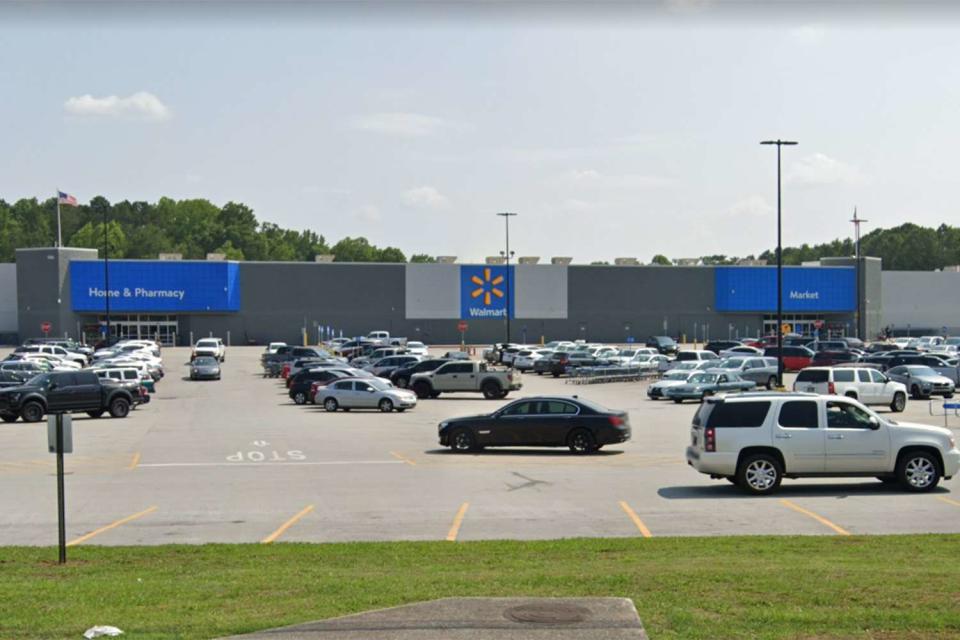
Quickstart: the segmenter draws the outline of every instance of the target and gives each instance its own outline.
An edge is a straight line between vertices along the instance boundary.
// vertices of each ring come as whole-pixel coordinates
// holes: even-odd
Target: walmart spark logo
[[[471,298],[476,299],[483,295],[483,305],[490,306],[492,302],[491,294],[499,298],[503,298],[504,294],[502,290],[497,288],[504,280],[504,276],[499,275],[491,279],[491,268],[484,268],[483,273],[483,279],[475,275],[470,278],[471,282],[478,287],[471,292]]]
[[[460,269],[460,281],[461,319],[506,318],[508,313],[508,303],[512,303],[512,292],[513,278],[509,277],[506,266],[463,265]]]

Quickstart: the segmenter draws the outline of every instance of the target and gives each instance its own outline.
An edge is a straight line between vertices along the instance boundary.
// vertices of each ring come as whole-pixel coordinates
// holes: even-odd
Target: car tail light
[[[512,372],[508,372],[507,375],[507,379],[508,381],[512,381],[513,380],[513,376]]]
[[[141,397],[145,397],[149,394],[145,386],[140,386],[139,389],[139,393]]]
[[[705,450],[709,452],[716,452],[715,427],[708,427],[705,431]]]
[[[836,388],[834,382],[828,382],[828,394],[833,396],[836,392]]]
[[[615,427],[619,427],[625,424],[625,420],[620,416],[609,416],[608,419],[611,425]]]

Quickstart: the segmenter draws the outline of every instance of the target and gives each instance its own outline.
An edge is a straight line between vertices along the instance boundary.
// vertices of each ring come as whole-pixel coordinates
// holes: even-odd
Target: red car
[[[785,346],[783,349],[783,365],[785,370],[798,371],[811,365],[815,355],[813,351],[805,347],[799,346]],[[774,347],[767,347],[764,352],[764,356],[776,358],[778,355],[778,349]]]

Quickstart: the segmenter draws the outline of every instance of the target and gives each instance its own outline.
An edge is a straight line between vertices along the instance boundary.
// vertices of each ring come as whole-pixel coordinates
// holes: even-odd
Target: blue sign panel
[[[460,267],[460,319],[506,318],[508,302],[510,309],[510,318],[514,317],[514,271],[512,266],[509,271],[506,266],[487,265],[483,266],[471,266],[465,265]]]
[[[110,311],[161,312],[235,312],[240,310],[239,263],[233,262],[126,261],[109,262]],[[105,308],[106,296],[103,261],[71,261],[70,268],[72,307],[74,311],[102,312]]]
[[[791,312],[850,312],[856,309],[856,275],[854,267],[783,267],[783,310]],[[715,310],[719,312],[775,312],[777,307],[777,294],[776,269],[772,267],[716,267],[715,272]]]

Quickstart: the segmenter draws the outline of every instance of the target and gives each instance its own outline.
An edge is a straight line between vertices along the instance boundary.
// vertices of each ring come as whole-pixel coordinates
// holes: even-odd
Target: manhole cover
[[[504,614],[508,619],[522,623],[545,624],[569,624],[585,621],[591,613],[587,608],[571,604],[557,603],[535,603],[514,607],[506,610]]]

